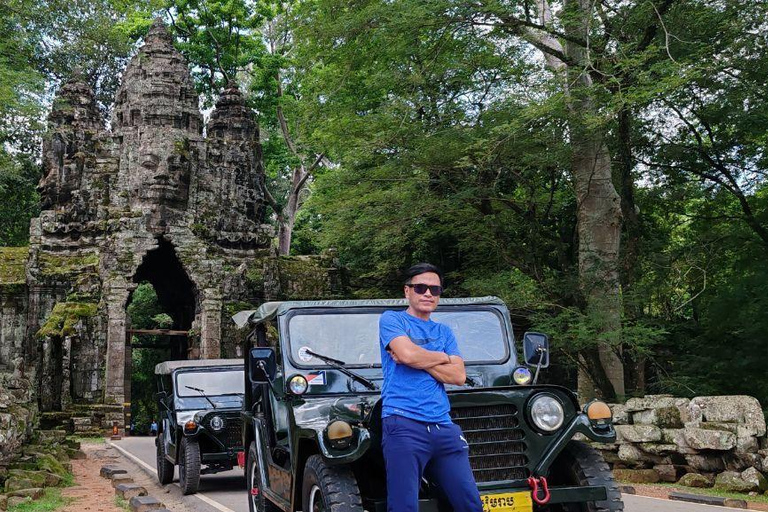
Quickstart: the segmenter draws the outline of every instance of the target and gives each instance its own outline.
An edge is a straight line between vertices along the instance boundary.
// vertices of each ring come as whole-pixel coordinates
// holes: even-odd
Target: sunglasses
[[[421,283],[416,284],[406,284],[406,286],[411,287],[414,291],[416,293],[420,295],[425,294],[428,289],[433,296],[440,296],[443,290],[442,286],[436,285],[429,285]]]

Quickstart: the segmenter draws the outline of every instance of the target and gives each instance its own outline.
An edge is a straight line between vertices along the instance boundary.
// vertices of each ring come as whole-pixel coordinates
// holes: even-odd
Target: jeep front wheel
[[[264,494],[261,480],[260,469],[260,463],[255,442],[251,442],[248,451],[246,467],[246,481],[248,486],[249,498],[249,512],[277,512],[280,510],[267,499]]]
[[[355,477],[350,468],[343,466],[328,466],[320,455],[312,455],[307,460],[304,471],[302,494],[303,512],[363,512],[362,504],[359,489]]]
[[[184,495],[193,494],[197,492],[199,486],[201,463],[199,443],[195,440],[192,440],[184,436],[181,441],[179,463],[179,484]]]
[[[162,435],[158,435],[155,439],[156,447],[156,462],[157,474],[160,484],[165,485],[172,482],[174,474],[175,465],[167,460],[165,446],[163,440]]]
[[[619,512],[624,510],[619,488],[613,477],[611,470],[598,451],[583,442],[571,441],[559,456],[552,466],[553,469],[549,479],[550,485],[599,486],[605,487],[607,494],[607,499],[603,501],[580,503],[569,503],[551,506],[549,510],[567,512]]]

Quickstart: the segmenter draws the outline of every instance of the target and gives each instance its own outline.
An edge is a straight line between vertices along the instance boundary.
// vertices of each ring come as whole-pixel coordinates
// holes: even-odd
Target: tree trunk
[[[620,277],[625,317],[634,320],[642,315],[641,304],[634,298],[634,286],[638,277],[638,259],[640,252],[640,224],[634,196],[634,179],[632,172],[634,161],[632,154],[631,125],[631,113],[624,107],[618,114],[617,147],[617,180],[621,197],[621,207],[623,219],[623,236],[621,248],[621,266]],[[627,393],[640,396],[645,394],[645,369],[646,357],[633,350],[628,350],[624,353],[625,375],[625,389]]]
[[[621,304],[618,269],[621,221],[620,198],[614,187],[611,174],[610,157],[607,147],[601,139],[593,135],[586,138],[574,136],[573,145],[573,172],[576,182],[578,234],[579,238],[579,266],[580,282],[587,304],[587,313],[597,325],[597,332],[607,335],[597,340],[599,359],[612,388],[601,386],[602,382],[593,375],[593,382],[597,387],[598,394],[607,400],[624,396],[624,372],[622,360],[617,352],[618,341],[610,338],[621,331]]]
[[[299,209],[299,197],[306,181],[306,172],[302,166],[299,166],[293,170],[291,185],[286,204],[279,217],[278,246],[278,254],[282,256],[289,255],[294,224],[296,215]]]
[[[600,122],[601,115],[593,97],[592,82],[588,73],[590,57],[588,49],[578,44],[568,42],[566,46],[566,55],[572,64],[568,66],[568,98],[571,116],[572,171],[576,187],[580,285],[586,301],[587,313],[595,324],[599,338],[596,342],[598,359],[610,384],[606,384],[598,375],[590,375],[598,395],[608,400],[624,397],[624,367],[619,353],[620,341],[616,339],[620,332],[622,311],[618,268],[621,228],[621,202],[612,180],[610,155],[605,140],[605,129]],[[593,17],[591,0],[567,0],[564,7],[568,21],[565,27],[576,39],[589,40],[589,24]],[[580,389],[579,393],[590,394],[586,390]]]

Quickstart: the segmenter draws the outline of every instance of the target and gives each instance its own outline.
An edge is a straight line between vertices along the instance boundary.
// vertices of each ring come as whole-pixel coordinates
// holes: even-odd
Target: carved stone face
[[[138,200],[144,204],[162,205],[180,208],[184,208],[188,201],[191,170],[188,147],[182,142],[164,141],[151,147],[143,147],[139,155],[138,168],[132,178],[136,180]]]

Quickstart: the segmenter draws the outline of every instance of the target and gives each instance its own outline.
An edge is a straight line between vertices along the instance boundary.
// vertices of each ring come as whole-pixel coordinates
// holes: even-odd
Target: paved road
[[[237,469],[216,474],[202,476],[198,495],[184,497],[183,500],[201,500],[209,506],[221,512],[248,512],[248,507],[246,499],[245,484],[242,470]],[[734,511],[738,509],[693,504],[636,496],[624,495],[625,512],[719,512]],[[128,437],[112,444],[125,455],[127,451],[127,455],[150,473],[155,474],[155,454],[154,439],[149,437]],[[199,502],[189,501],[195,510],[201,510]]]

